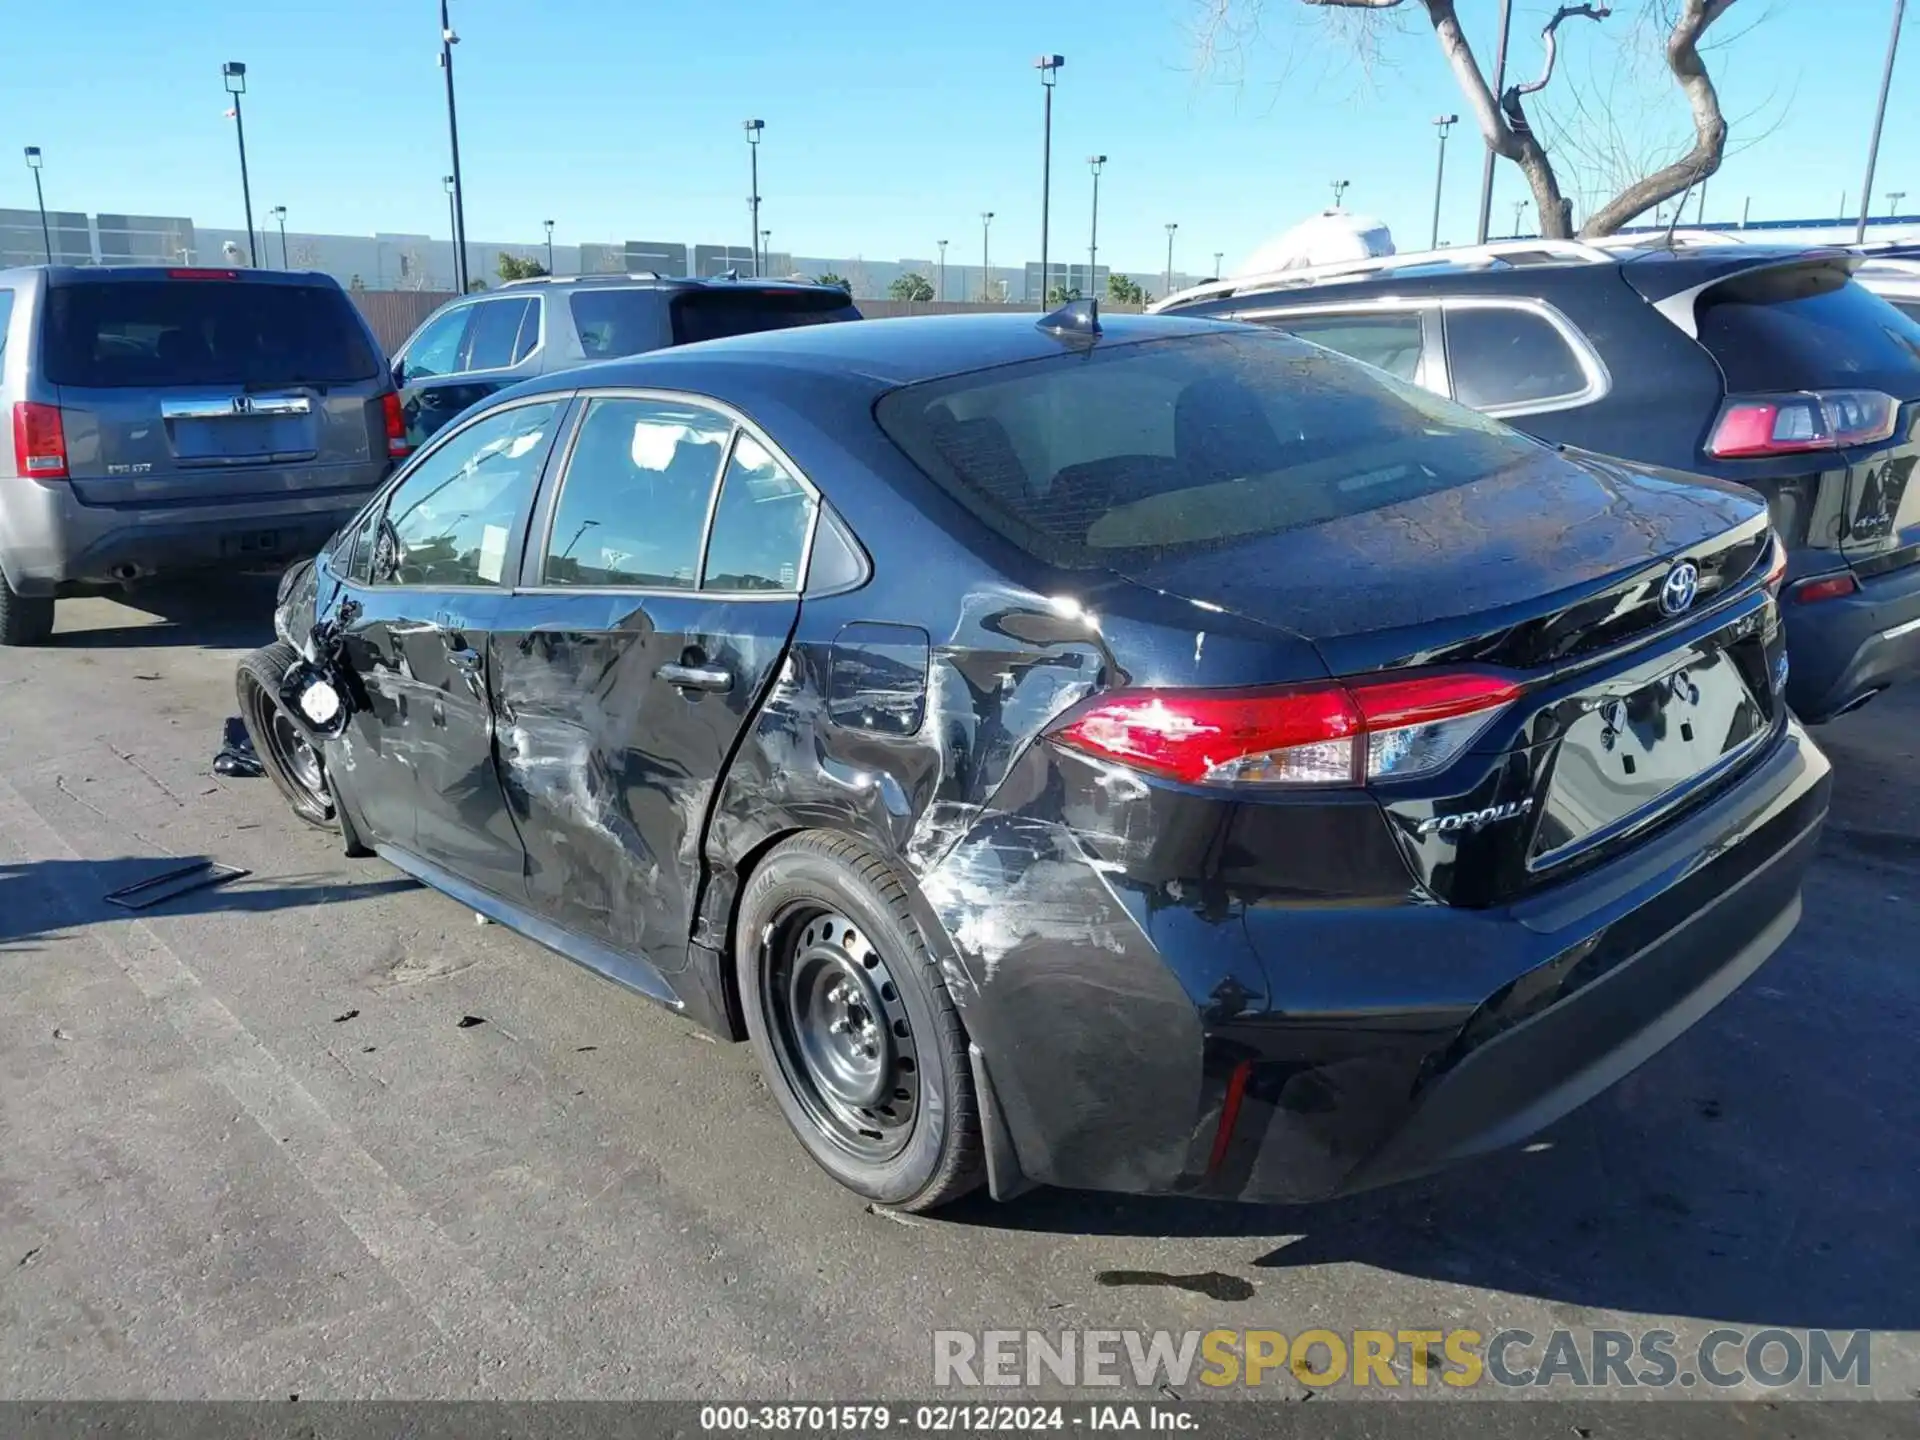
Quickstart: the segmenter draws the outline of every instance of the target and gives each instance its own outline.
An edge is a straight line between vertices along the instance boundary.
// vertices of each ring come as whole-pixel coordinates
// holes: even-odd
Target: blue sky
[[[1032,59],[1044,50],[1066,54],[1055,103],[1054,252],[1085,252],[1091,151],[1110,155],[1101,188],[1101,260],[1147,272],[1164,264],[1167,221],[1179,222],[1177,267],[1199,273],[1328,202],[1330,180],[1349,178],[1348,207],[1386,219],[1403,249],[1426,243],[1434,170],[1433,115],[1463,108],[1420,11],[1412,5],[1369,67],[1339,59],[1321,17],[1290,0],[1266,0],[1266,33],[1223,69],[1200,73],[1193,31],[1203,0],[975,0],[934,7],[864,0],[731,0],[723,5],[607,0],[454,0],[468,229],[476,239],[537,239],[549,215],[561,240],[746,240],[747,157],[740,120],[763,117],[762,216],[776,249],[816,255],[930,256],[946,237],[951,262],[979,263],[979,212],[991,208],[996,263],[1038,257],[1041,94]],[[49,207],[190,215],[200,224],[238,227],[241,197],[219,63],[238,58],[250,66],[246,115],[257,224],[271,204],[287,204],[291,230],[445,232],[446,139],[434,0],[91,0],[87,5],[8,5],[7,81],[0,89],[0,156],[42,145]],[[1708,189],[1709,218],[1733,218],[1750,194],[1755,219],[1837,212],[1843,189],[1856,202],[1892,0],[1740,0],[1721,26],[1736,37],[1712,58],[1740,149]],[[1677,91],[1619,80],[1641,0],[1617,0],[1612,20],[1563,28],[1566,75],[1626,122],[1629,144],[1687,130]],[[1903,210],[1920,210],[1920,20],[1910,13],[1875,191],[1911,190]],[[1478,186],[1478,137],[1461,128],[1450,142],[1442,237],[1470,240]],[[1547,4],[1516,0],[1516,63],[1531,74]],[[1497,0],[1458,0],[1477,50],[1490,60]],[[0,164],[0,205],[32,206],[29,174],[17,159]],[[1500,166],[1495,233],[1511,227],[1520,178]]]

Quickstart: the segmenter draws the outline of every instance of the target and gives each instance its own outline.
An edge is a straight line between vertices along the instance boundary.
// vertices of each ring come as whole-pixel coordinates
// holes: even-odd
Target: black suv
[[[1604,248],[1571,242],[1514,242],[1213,282],[1162,301],[1160,310],[1250,321],[1282,328],[1507,421],[1546,442],[1740,482],[1762,492],[1790,555],[1783,600],[1791,652],[1790,702],[1805,720],[1824,721],[1860,705],[1891,683],[1920,674],[1920,486],[1910,484],[1920,448],[1920,325],[1851,279],[1862,258],[1848,252],[1739,245],[1677,248],[1657,243]]]
[[[393,361],[393,382],[400,393],[409,443],[416,446],[468,406],[512,384],[586,363],[746,333],[862,318],[847,292],[836,286],[764,280],[670,278],[645,273],[546,278],[509,282],[499,289],[453,299],[429,316],[399,350]]]

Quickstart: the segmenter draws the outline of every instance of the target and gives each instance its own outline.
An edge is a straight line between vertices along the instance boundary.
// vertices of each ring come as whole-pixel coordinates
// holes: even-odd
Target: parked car
[[[1869,256],[1854,273],[1855,280],[1912,319],[1920,322],[1920,259],[1910,254]]]
[[[1920,673],[1920,485],[1910,484],[1920,445],[1920,326],[1850,278],[1862,261],[1848,252],[1788,250],[1758,245],[1665,244],[1645,236],[1604,247],[1534,240],[1398,257],[1367,265],[1221,281],[1172,297],[1159,308],[1169,313],[1241,318],[1286,329],[1478,408],[1546,441],[1747,484],[1765,495],[1790,554],[1785,609],[1792,663],[1789,698],[1806,721],[1825,721]]]
[[[659,352],[513,387],[438,436],[282,595],[282,641],[244,661],[236,683],[253,741],[299,814],[563,955],[754,1049],[800,1143],[833,1177],[879,1203],[925,1209],[985,1183],[1000,1197],[1031,1183],[1297,1201],[1384,1182],[1515,1140],[1585,1100],[1676,1036],[1750,974],[1791,930],[1829,794],[1828,764],[1787,712],[1775,587],[1785,558],[1752,491],[1556,449],[1338,356],[1259,328],[1153,316],[1096,320],[1079,304],[1051,317],[939,317],[784,331]]]
[[[57,597],[197,567],[249,567],[313,551],[366,499],[406,448],[398,406],[372,334],[336,282],[322,274],[203,268],[80,268],[39,266],[0,271],[0,406],[10,415],[13,441],[0,473],[0,645],[38,644],[51,634]]]
[[[453,300],[430,315],[400,349],[393,361],[393,381],[401,394],[409,441],[418,444],[471,404],[518,382],[596,361],[742,333],[862,318],[843,288],[785,281],[669,278],[640,274],[549,277],[509,282],[499,289]]]

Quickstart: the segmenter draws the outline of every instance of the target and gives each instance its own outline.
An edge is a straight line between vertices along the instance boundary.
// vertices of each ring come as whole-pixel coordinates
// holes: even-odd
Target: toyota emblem
[[[1678,616],[1690,609],[1697,595],[1698,583],[1698,569],[1691,561],[1681,561],[1670,570],[1663,583],[1660,593],[1660,607],[1668,616]]]

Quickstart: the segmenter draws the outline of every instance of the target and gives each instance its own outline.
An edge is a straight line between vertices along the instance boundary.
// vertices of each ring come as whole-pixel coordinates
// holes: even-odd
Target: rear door
[[[74,497],[89,505],[227,503],[297,496],[322,498],[375,485],[388,467],[381,397],[387,382],[369,334],[344,294],[329,282],[246,271],[142,271],[121,274],[108,271],[55,281],[48,287],[41,350],[44,377],[56,388],[66,436]]]
[[[493,670],[501,722],[499,749],[502,774],[528,853],[530,899],[537,912],[577,933],[669,974],[683,966],[702,872],[702,837],[710,799],[738,735],[777,672],[798,613],[801,575],[817,506],[812,491],[766,441],[708,402],[674,395],[601,394],[587,400],[560,478],[534,520],[521,584],[493,636]]]
[[[533,372],[532,361],[543,342],[544,305],[540,296],[510,295],[465,302],[438,314],[410,340],[394,363],[409,440],[417,446],[470,406]]]

